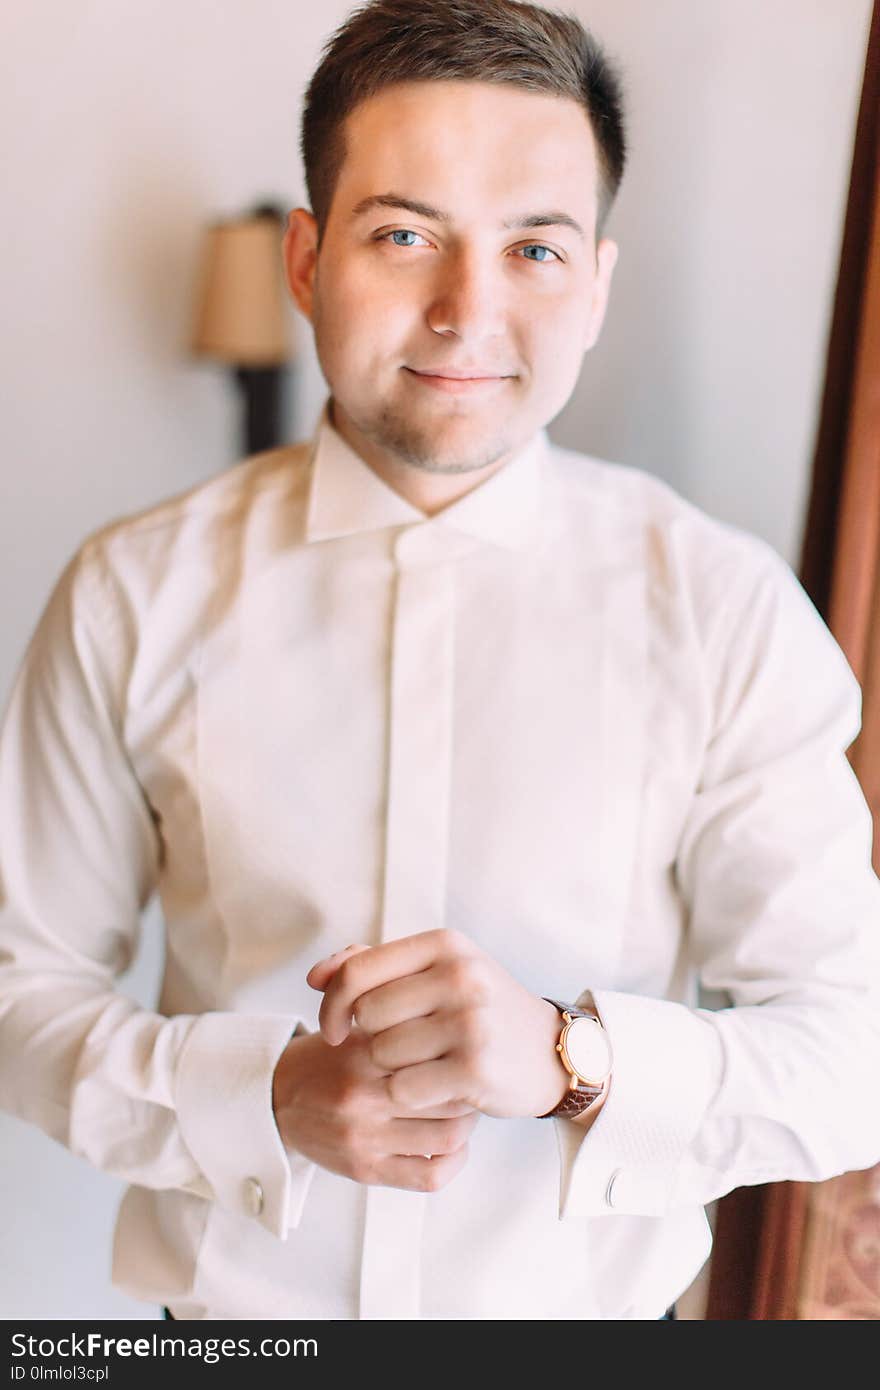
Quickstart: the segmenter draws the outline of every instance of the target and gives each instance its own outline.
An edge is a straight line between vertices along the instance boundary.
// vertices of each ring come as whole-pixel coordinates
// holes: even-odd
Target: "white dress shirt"
[[[27,649],[5,715],[0,744],[0,1104],[101,1169],[127,1179],[112,1251],[114,1284],[183,1318],[655,1319],[691,1282],[711,1249],[704,1205],[736,1186],[781,1179],[817,1180],[880,1161],[880,884],[871,868],[872,817],[845,753],[860,727],[860,689],[848,664],[788,565],[761,539],[705,515],[653,475],[556,447],[543,430],[498,473],[431,518],[384,484],[334,431],[326,404],[312,440],[252,456],[185,493],[93,532],[63,569]],[[273,1069],[294,1028],[316,1030],[321,996],[304,982],[312,963],[351,942],[371,943],[445,926],[465,932],[535,994],[576,1002],[591,990],[615,1050],[611,1095],[588,1133],[571,1120],[479,1118],[465,1169],[436,1194],[357,1184],[283,1147],[270,1106]],[[142,909],[157,890],[167,929],[165,972],[156,1010],[141,1007],[113,986],[138,949]],[[707,1008],[699,984],[728,1007]]]

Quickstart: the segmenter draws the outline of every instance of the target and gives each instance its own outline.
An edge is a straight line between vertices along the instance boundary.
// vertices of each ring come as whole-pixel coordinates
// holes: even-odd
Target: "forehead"
[[[392,188],[457,211],[491,204],[505,210],[536,199],[566,208],[573,216],[590,221],[596,206],[597,161],[594,139],[586,110],[571,98],[499,84],[437,80],[394,84],[364,101],[349,114],[345,127],[346,152],[335,191],[342,214],[362,198]]]

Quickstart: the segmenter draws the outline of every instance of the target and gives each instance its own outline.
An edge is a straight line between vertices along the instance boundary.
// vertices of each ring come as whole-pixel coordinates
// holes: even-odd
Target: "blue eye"
[[[546,258],[543,256],[539,258],[536,256],[525,255],[525,253],[532,252],[543,252],[549,257],[558,258],[555,253],[548,247],[538,244],[532,244],[522,248],[526,259],[538,260],[539,263],[546,263]]]
[[[404,249],[415,247],[419,241],[428,245],[424,236],[410,229],[394,229],[388,232],[380,233],[375,239],[379,241],[386,241]],[[523,258],[528,259],[540,264],[548,263],[550,259],[560,261],[561,257],[550,248],[539,243],[533,243],[517,249],[522,253]]]

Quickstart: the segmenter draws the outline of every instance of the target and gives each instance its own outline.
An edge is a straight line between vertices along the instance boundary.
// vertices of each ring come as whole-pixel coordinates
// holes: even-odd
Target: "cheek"
[[[346,258],[338,264],[334,274],[334,297],[351,317],[359,313],[372,318],[411,312],[424,296],[425,287],[419,283],[419,276],[395,271],[381,255],[359,254]]]
[[[554,379],[564,378],[573,381],[576,377],[582,361],[586,327],[583,313],[572,307],[571,300],[558,304],[551,315],[541,317],[541,322],[532,324],[531,343],[531,352],[536,373],[541,376],[552,375]]]
[[[319,296],[320,302],[314,317],[316,335],[320,332],[328,346],[334,353],[355,358],[391,351],[410,337],[413,323],[418,320],[419,306],[413,295],[398,281],[392,285],[368,266],[355,264],[334,271],[328,293]]]

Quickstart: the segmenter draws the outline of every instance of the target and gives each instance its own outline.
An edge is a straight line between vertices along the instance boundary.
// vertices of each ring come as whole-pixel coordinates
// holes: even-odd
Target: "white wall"
[[[186,345],[202,226],[269,196],[290,208],[304,199],[297,145],[301,96],[324,40],[350,7],[339,0],[315,7],[284,0],[20,0],[0,17],[0,154],[4,173],[2,495],[0,515],[0,700],[4,700],[28,636],[66,559],[90,529],[205,479],[237,458],[238,406],[222,370],[188,361]],[[625,64],[631,111],[631,162],[607,231],[622,246],[605,329],[571,402],[550,430],[564,444],[658,472],[708,511],[759,532],[795,564],[800,538],[871,0],[662,0],[568,0]],[[122,1186],[14,1119],[0,1116],[0,1318],[155,1317],[159,1313],[111,1290],[108,1279],[110,1234]],[[288,435],[310,432],[324,394],[306,326],[290,309],[290,325],[303,350]],[[145,915],[143,952],[123,988],[152,1006],[161,962],[162,921],[155,905]]]
[[[657,472],[706,510],[764,536],[797,569],[824,368],[871,6],[868,0],[739,0],[663,0],[659,5],[626,0],[578,0],[575,10],[624,61],[630,90],[632,158],[607,229],[621,247],[605,329],[576,394],[551,431],[561,442]]]

